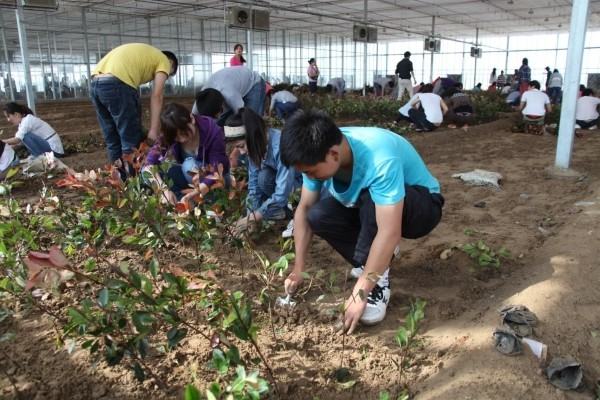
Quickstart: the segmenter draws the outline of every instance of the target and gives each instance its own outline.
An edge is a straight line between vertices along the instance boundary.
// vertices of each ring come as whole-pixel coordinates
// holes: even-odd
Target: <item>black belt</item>
[[[118,80],[119,79],[113,76],[103,76],[97,77],[99,76],[94,76],[93,78],[92,76],[92,81],[97,81],[110,80],[114,80],[114,79]]]

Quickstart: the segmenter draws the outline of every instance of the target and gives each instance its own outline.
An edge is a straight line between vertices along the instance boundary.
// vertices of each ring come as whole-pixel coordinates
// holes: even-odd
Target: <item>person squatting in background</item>
[[[14,102],[6,103],[3,109],[4,115],[8,122],[18,127],[14,138],[5,139],[3,142],[13,147],[18,146],[22,144],[33,157],[49,152],[53,152],[55,156],[60,157],[64,156],[64,149],[60,137],[57,133],[48,123],[37,117],[33,113],[28,107]]]

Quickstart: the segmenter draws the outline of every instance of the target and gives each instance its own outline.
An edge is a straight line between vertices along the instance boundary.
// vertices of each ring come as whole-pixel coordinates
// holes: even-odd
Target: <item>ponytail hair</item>
[[[9,102],[4,105],[3,110],[5,113],[9,114],[13,114],[17,113],[22,115],[23,117],[27,115],[32,115],[34,114],[32,110],[28,107],[15,102]]]
[[[227,131],[227,127],[236,127],[243,126],[245,129],[246,145],[249,158],[255,165],[259,167],[267,152],[267,145],[268,141],[266,133],[266,125],[263,119],[254,111],[248,107],[244,107],[227,119],[225,126]]]

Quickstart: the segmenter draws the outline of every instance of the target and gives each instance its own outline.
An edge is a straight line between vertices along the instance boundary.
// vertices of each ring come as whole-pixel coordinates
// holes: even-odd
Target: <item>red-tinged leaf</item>
[[[179,202],[175,204],[175,209],[177,213],[184,213],[188,211],[189,211],[189,206],[187,202]]]
[[[167,266],[167,270],[171,273],[176,276],[182,277],[186,277],[188,275],[187,274],[181,267],[177,266],[174,264],[170,264]]]
[[[52,246],[49,251],[49,258],[51,263],[55,266],[59,268],[63,268],[69,265],[69,261],[68,260],[61,251],[59,247],[57,246]]]
[[[30,257],[41,259],[49,259],[50,257],[51,256],[47,253],[40,252],[34,251],[30,251],[28,254],[29,258]]]
[[[46,288],[54,288],[58,287],[60,283],[69,279],[73,276],[73,272],[58,267],[51,262],[51,254],[49,258],[39,258],[28,256],[23,260],[28,269],[28,280],[25,287],[26,290],[30,290],[35,287]]]
[[[196,280],[192,281],[193,280],[188,280],[187,290],[201,290],[207,287],[208,286],[208,282],[204,281],[200,281]]]
[[[211,337],[210,344],[212,348],[215,348],[219,346],[221,341],[218,332],[214,332]]]
[[[144,255],[144,260],[147,261],[148,261],[153,257],[154,253],[153,249],[149,248]]]
[[[215,280],[216,282],[217,278],[215,274],[214,271],[210,270],[209,270],[204,273],[204,278],[207,279]]]

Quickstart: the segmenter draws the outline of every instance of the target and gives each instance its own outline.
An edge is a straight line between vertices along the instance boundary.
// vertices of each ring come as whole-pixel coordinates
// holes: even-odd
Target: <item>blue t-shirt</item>
[[[353,207],[356,203],[362,190],[368,189],[374,203],[378,205],[388,205],[395,204],[403,200],[405,196],[405,185],[418,185],[428,188],[431,193],[440,193],[440,187],[438,182],[431,174],[415,149],[406,139],[388,130],[372,127],[346,127],[341,129],[350,146],[353,156],[353,168],[351,181],[348,185],[330,178],[324,181],[310,178],[303,174],[303,185],[309,190],[315,192],[321,191],[323,184],[333,197],[347,207]]]

